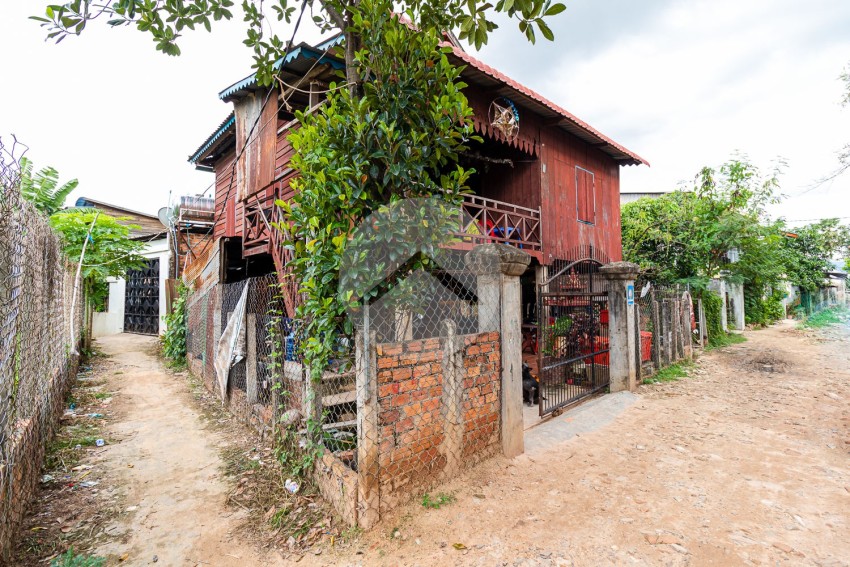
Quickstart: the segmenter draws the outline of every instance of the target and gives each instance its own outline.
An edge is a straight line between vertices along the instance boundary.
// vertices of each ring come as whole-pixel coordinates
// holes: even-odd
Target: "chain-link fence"
[[[298,322],[285,316],[276,278],[273,274],[229,284],[218,284],[190,297],[188,307],[187,355],[192,373],[203,380],[208,390],[221,397],[231,412],[257,428],[264,436],[276,422],[276,417],[288,409],[302,411],[305,392],[303,369],[298,350]]]
[[[702,347],[705,335],[705,318],[701,314],[699,303],[692,298],[688,289],[682,286],[658,287],[646,283],[635,303],[638,337],[636,337],[639,379],[646,378],[664,368],[681,360],[692,358],[694,349]]]
[[[0,563],[22,518],[27,503],[34,494],[46,444],[52,434],[56,416],[75,373],[78,360],[76,353],[82,324],[82,297],[78,294],[72,311],[74,272],[68,267],[59,238],[50,228],[45,217],[23,199],[15,184],[4,173],[0,199],[0,300]]]

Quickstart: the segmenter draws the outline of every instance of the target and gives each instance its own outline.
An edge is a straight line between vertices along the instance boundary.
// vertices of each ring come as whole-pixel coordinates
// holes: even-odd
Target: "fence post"
[[[257,361],[256,313],[248,313],[246,316],[246,322],[247,326],[246,333],[246,396],[248,405],[257,403],[258,399]]]
[[[637,384],[642,383],[642,355],[641,324],[641,313],[640,304],[635,300],[634,310],[635,326],[634,334],[636,347],[635,350],[635,365],[636,363],[635,372],[636,370],[635,379]]]
[[[635,333],[635,310],[628,303],[630,298],[634,302],[634,281],[639,272],[639,265],[627,262],[615,262],[600,267],[600,273],[608,280],[609,338],[609,356],[610,392],[616,392],[626,390],[632,391],[636,388]]]
[[[463,383],[465,377],[463,361],[460,355],[462,348],[458,340],[456,323],[451,320],[444,320],[442,324],[441,334],[443,341],[442,371],[443,375],[443,391],[441,408],[444,415],[445,422],[444,435],[441,449],[446,458],[444,472],[445,478],[453,478],[461,468],[464,429],[463,414],[463,396],[464,392]]]
[[[358,503],[357,518],[359,526],[364,529],[370,529],[380,520],[379,436],[378,419],[377,365],[375,345],[376,336],[374,331],[368,331],[368,335],[362,331],[358,331],[355,338],[356,350],[357,431],[358,485]]]
[[[522,309],[520,282],[519,278],[526,270],[532,258],[522,250],[503,244],[483,244],[475,247],[465,258],[470,271],[478,275],[479,287],[479,318],[484,327],[480,332],[485,332],[495,326],[499,329],[501,338],[501,436],[503,453],[509,458],[524,453],[522,391],[521,313]],[[483,313],[500,315],[496,323],[480,319]],[[495,281],[499,282],[498,286],[493,285]]]
[[[654,288],[651,292],[651,318],[653,331],[652,342],[652,358],[655,368],[655,372],[660,371],[661,365],[662,328],[660,314],[660,307],[655,295]]]

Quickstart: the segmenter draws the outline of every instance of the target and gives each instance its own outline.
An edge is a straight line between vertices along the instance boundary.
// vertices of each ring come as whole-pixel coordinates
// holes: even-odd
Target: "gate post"
[[[609,313],[609,354],[610,392],[616,392],[625,390],[634,391],[636,384],[637,366],[635,356],[637,345],[635,339],[635,328],[637,324],[634,307],[634,281],[640,269],[637,264],[626,262],[615,262],[600,267],[600,274],[608,281]]]
[[[475,247],[466,257],[466,263],[470,270],[478,276],[478,287],[479,315],[482,333],[493,328],[500,330],[501,346],[501,436],[503,454],[510,458],[524,453],[522,390],[522,338],[521,334],[522,308],[520,278],[530,263],[531,257],[521,250],[504,244],[483,244]],[[487,321],[480,318],[487,312],[491,318],[497,314],[499,319]]]

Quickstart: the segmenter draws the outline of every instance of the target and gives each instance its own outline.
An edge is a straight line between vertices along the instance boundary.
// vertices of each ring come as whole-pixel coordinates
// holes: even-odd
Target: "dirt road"
[[[355,549],[309,558],[301,564],[466,565],[848,565],[850,553],[850,332],[831,331],[832,338],[826,342],[802,335],[789,323],[748,334],[749,342],[705,355],[691,377],[674,383],[640,387],[640,398],[609,425],[530,456],[490,462],[443,489],[458,499],[438,510],[426,510],[416,502],[399,511],[376,532],[363,536]]]
[[[107,448],[92,453],[94,471],[107,471],[104,485],[118,487],[122,510],[106,529],[109,541],[92,551],[124,565],[177,565],[246,566],[261,565],[406,565],[849,565],[850,546],[850,328],[829,330],[825,340],[786,324],[748,334],[749,342],[703,356],[690,377],[674,383],[640,387],[636,400],[608,424],[556,444],[537,445],[520,459],[494,459],[435,492],[451,494],[456,500],[432,511],[415,502],[398,510],[373,531],[350,543],[284,559],[275,550],[265,556],[238,529],[243,518],[225,503],[228,486],[222,477],[219,433],[205,419],[184,378],[165,371],[154,354],[155,341],[127,334],[98,340],[98,346],[110,356],[106,388],[115,393],[106,430]],[[576,412],[555,419],[578,419]]]
[[[239,524],[239,515],[225,505],[226,483],[221,479],[219,442],[213,429],[205,424],[183,378],[164,371],[159,360],[155,357],[156,339],[132,335],[118,335],[98,339],[98,347],[111,357],[115,370],[109,378],[109,387],[116,392],[114,410],[119,418],[110,424],[106,434],[112,442],[94,464],[98,469],[113,471],[110,482],[121,487],[127,507],[107,532],[124,536],[96,550],[96,554],[113,558],[128,556],[121,565],[150,565],[156,555],[159,566],[191,565],[240,566],[268,564],[249,545],[230,539]]]

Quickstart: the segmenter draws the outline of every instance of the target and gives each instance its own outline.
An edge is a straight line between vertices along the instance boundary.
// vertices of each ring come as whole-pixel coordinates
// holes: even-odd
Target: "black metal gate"
[[[159,278],[160,270],[159,259],[149,259],[146,266],[137,270],[128,270],[126,277],[125,308],[124,315],[124,331],[130,333],[148,334],[155,335],[159,333]]]
[[[609,385],[608,298],[605,281],[598,276],[598,268],[603,264],[589,256],[578,260],[556,262],[548,268],[549,276],[538,288],[538,366],[540,385],[539,416],[551,413],[605,388]]]

